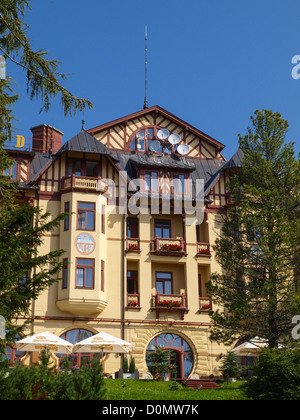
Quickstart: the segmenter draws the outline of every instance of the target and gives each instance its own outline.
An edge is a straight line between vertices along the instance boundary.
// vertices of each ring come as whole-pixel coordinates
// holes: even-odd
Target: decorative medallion
[[[92,236],[88,234],[81,234],[77,237],[76,242],[76,244],[77,250],[81,253],[86,255],[92,253],[95,248],[95,242]]]

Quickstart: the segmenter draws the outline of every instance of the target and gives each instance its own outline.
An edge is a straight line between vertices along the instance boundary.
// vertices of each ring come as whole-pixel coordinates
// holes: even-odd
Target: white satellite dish
[[[169,137],[168,141],[173,145],[174,145],[178,144],[181,140],[181,139],[180,135],[176,134],[171,134]]]
[[[190,149],[188,145],[184,144],[180,144],[177,148],[178,153],[183,156],[188,154],[188,153]]]
[[[160,148],[161,147],[161,143],[157,140],[153,140],[155,141],[152,141],[149,147],[149,150],[153,152],[157,152]]]
[[[169,130],[165,129],[160,129],[157,133],[157,135],[160,140],[164,140],[168,138],[169,136]]]

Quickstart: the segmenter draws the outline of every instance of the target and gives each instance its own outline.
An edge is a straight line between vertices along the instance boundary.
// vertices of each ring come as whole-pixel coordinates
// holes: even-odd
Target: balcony
[[[199,313],[205,312],[209,312],[212,308],[212,299],[208,297],[199,297]]]
[[[126,241],[125,252],[128,253],[135,253],[140,254],[141,250],[140,249],[140,239],[138,238],[130,238],[126,237]]]
[[[59,186],[60,191],[73,189],[88,190],[101,192],[105,192],[106,188],[100,177],[97,178],[93,177],[80,176],[76,176],[73,174],[72,176],[64,177],[61,179],[60,184],[60,188]]]
[[[131,309],[135,309],[139,310],[141,309],[140,304],[140,295],[139,293],[131,294],[127,293],[127,300],[125,308],[127,310]]]
[[[163,294],[157,293],[154,295],[152,295],[151,304],[151,310],[156,312],[156,318],[159,318],[160,312],[180,312],[182,321],[184,318],[184,314],[188,312],[187,303],[187,296],[184,294]]]
[[[196,247],[197,245],[196,257],[206,257],[211,258],[210,244],[206,242],[197,242]]]
[[[151,246],[151,253],[156,255],[173,256],[181,257],[187,255],[186,250],[186,242],[182,239],[184,238],[165,238],[155,237],[153,241],[152,239]]]

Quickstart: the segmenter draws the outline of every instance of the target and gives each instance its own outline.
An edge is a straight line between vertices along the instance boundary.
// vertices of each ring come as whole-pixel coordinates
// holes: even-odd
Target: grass
[[[239,381],[229,384],[221,382],[221,389],[195,390],[188,388],[179,383],[179,390],[169,390],[169,382],[162,382],[150,380],[137,380],[129,379],[125,380],[121,379],[106,379],[105,381],[107,392],[106,399],[110,401],[115,400],[245,400],[249,399],[244,394],[243,390],[241,387],[243,382]]]

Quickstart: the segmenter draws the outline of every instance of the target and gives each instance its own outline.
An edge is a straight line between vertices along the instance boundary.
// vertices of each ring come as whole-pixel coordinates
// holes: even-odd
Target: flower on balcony
[[[159,301],[158,305],[161,306],[170,308],[175,307],[182,307],[181,302],[177,301],[169,300],[162,300],[164,301]]]
[[[129,302],[128,302],[127,306],[130,307],[131,306],[132,307],[136,307],[140,304],[136,301],[131,301]]]
[[[138,245],[134,244],[129,244],[128,249],[128,251],[140,251],[140,247]]]
[[[198,254],[204,255],[211,256],[211,252],[209,248],[203,248],[198,250]]]
[[[210,304],[206,304],[201,306],[203,307],[200,309],[207,310],[211,309],[211,305]]]
[[[183,248],[182,247],[182,246],[175,244],[164,244],[161,246],[161,250],[171,252],[169,251],[181,252]]]

